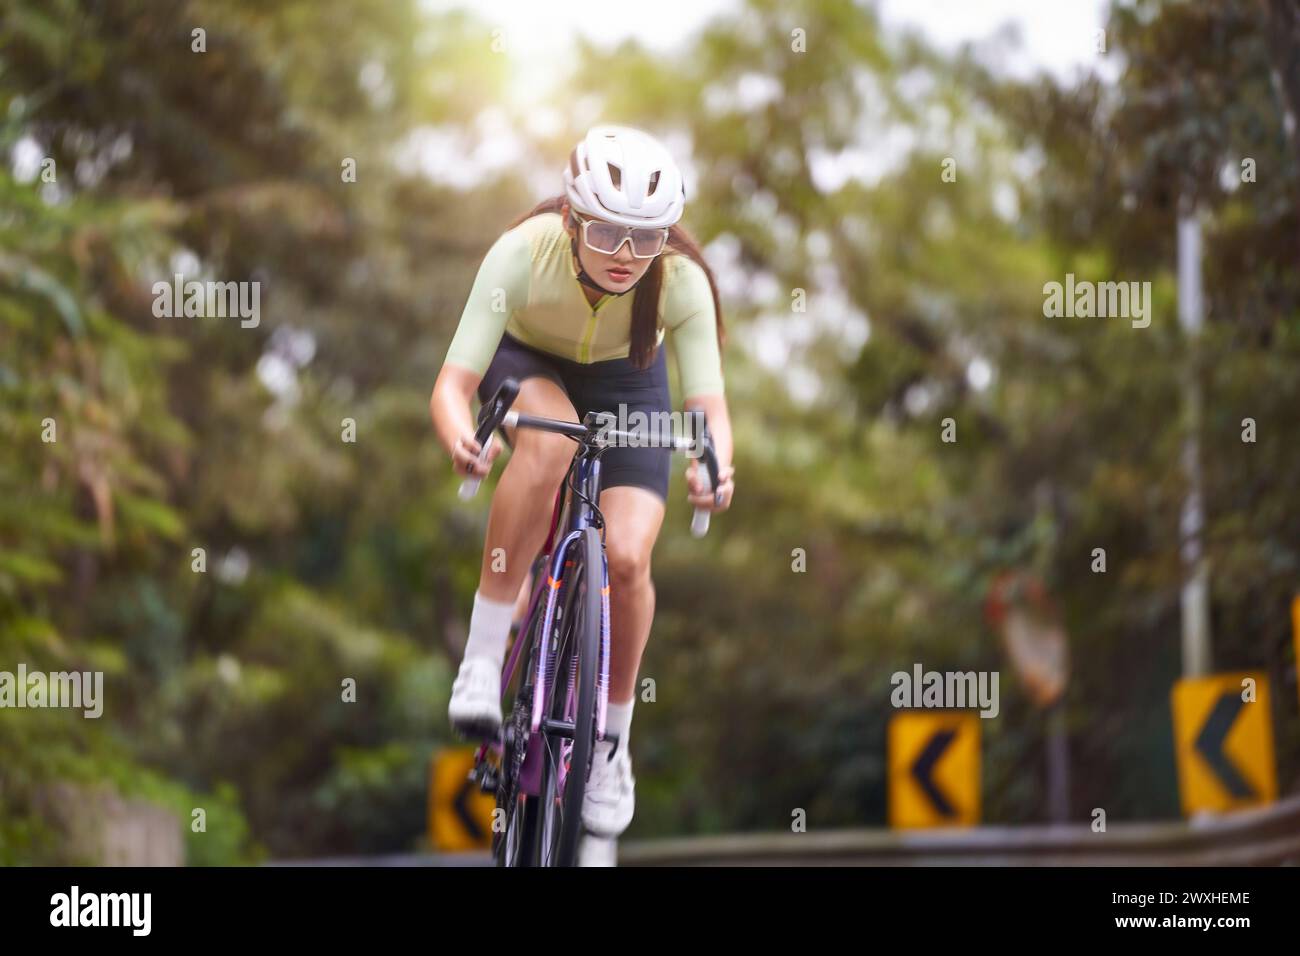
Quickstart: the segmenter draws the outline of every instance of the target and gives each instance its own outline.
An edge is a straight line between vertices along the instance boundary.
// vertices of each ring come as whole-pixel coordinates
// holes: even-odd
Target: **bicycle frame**
[[[554,630],[555,616],[565,578],[565,562],[572,544],[582,539],[585,528],[594,525],[594,512],[588,501],[572,493],[567,482],[558,489],[549,534],[538,559],[548,573],[534,582],[530,601],[502,675],[501,696],[505,695],[530,641],[525,639],[544,590],[546,599],[534,685],[529,737],[520,774],[519,787],[522,792],[534,797],[540,793],[541,777],[539,731],[548,699],[547,653]],[[608,699],[610,649],[608,564],[602,554],[601,583],[602,613],[596,713],[596,740],[604,739]],[[581,454],[574,466],[573,483],[590,501],[599,501],[601,463],[597,455]],[[557,546],[554,540],[563,523],[563,536]]]

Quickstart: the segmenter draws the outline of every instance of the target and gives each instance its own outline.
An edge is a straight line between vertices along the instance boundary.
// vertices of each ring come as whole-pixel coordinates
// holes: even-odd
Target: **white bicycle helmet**
[[[633,128],[604,125],[593,127],[572,152],[564,173],[566,193],[570,205],[576,212],[626,226],[657,228],[674,225],[681,219],[685,199],[684,184],[680,170],[665,147],[649,134]]]

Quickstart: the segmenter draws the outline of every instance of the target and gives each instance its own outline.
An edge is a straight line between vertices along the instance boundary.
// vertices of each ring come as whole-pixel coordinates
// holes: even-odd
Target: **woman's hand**
[[[688,486],[688,500],[694,507],[712,511],[724,511],[730,507],[734,490],[734,468],[729,465],[719,467],[719,482],[717,488],[706,492],[704,486],[708,478],[707,471],[698,459],[692,459],[685,473]]]
[[[472,430],[460,433],[452,450],[452,465],[455,472],[466,477],[484,478],[490,473],[493,461],[501,452],[501,442],[494,438],[488,452],[486,461],[480,462],[478,458],[481,448]]]
[[[441,447],[450,454],[453,471],[464,478],[484,477],[490,472],[492,460],[500,453],[500,442],[494,439],[487,462],[480,465],[476,459],[481,449],[475,437],[476,423],[470,408],[470,402],[482,377],[480,373],[449,363],[444,363],[434,387],[430,402],[430,413]]]

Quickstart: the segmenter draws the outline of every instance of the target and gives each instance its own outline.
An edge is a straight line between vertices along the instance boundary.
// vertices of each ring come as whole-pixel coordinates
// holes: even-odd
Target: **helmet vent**
[[[648,133],[628,127],[600,125],[590,129],[569,155],[569,162],[564,171],[565,195],[576,213],[605,220],[618,225],[637,228],[669,227],[681,219],[685,197],[682,172],[664,146]]]

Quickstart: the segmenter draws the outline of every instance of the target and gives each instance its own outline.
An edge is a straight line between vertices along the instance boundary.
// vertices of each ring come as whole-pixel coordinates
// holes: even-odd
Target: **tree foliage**
[[[724,360],[736,437],[737,501],[703,542],[690,538],[680,475],[654,562],[658,612],[642,671],[656,697],[637,706],[638,817],[630,836],[785,827],[795,806],[821,827],[882,823],[889,675],[912,667],[1004,670],[1002,716],[984,725],[985,819],[1008,823],[1044,818],[1043,727],[981,614],[990,579],[1006,567],[1033,568],[1062,607],[1073,663],[1067,705],[1074,813],[1104,805],[1113,819],[1177,815],[1168,690],[1179,674],[1181,444],[1194,427],[1203,457],[1216,669],[1258,669],[1271,676],[1279,771],[1290,786],[1300,737],[1287,609],[1297,581],[1300,366],[1297,194],[1300,33],[1286,4],[1125,3],[1109,12],[1107,53],[1119,78],[1009,80],[987,47],[941,56],[916,35],[887,32],[864,4],[750,0],[668,53],[583,46],[558,97],[559,129],[536,123],[509,95],[510,56],[492,51],[492,24],[470,12],[430,13],[416,2],[97,2],[9,0],[0,31],[0,508],[0,669],[103,670],[107,702],[100,721],[64,711],[11,711],[0,722],[0,863],[67,859],[36,809],[53,781],[105,783],[176,809],[210,808],[209,833],[186,836],[191,862],[413,849],[421,844],[429,752],[450,743],[444,713],[477,579],[486,510],[464,506],[427,422],[427,397],[483,251],[537,197],[538,169],[558,169],[591,114],[668,134],[692,157],[688,220],[722,277],[731,344]],[[1152,323],[1043,317],[1043,284],[1065,278],[1151,282]],[[259,283],[262,321],[157,316],[153,284],[185,278]],[[1195,209],[1205,225],[1207,329],[1191,344],[1176,325],[1174,226],[1180,209]],[[521,146],[518,164],[465,185],[424,166],[431,141],[473,155],[504,127]],[[1204,394],[1199,422],[1182,405],[1187,374]],[[1107,573],[1091,572],[1094,548],[1106,549]]]

